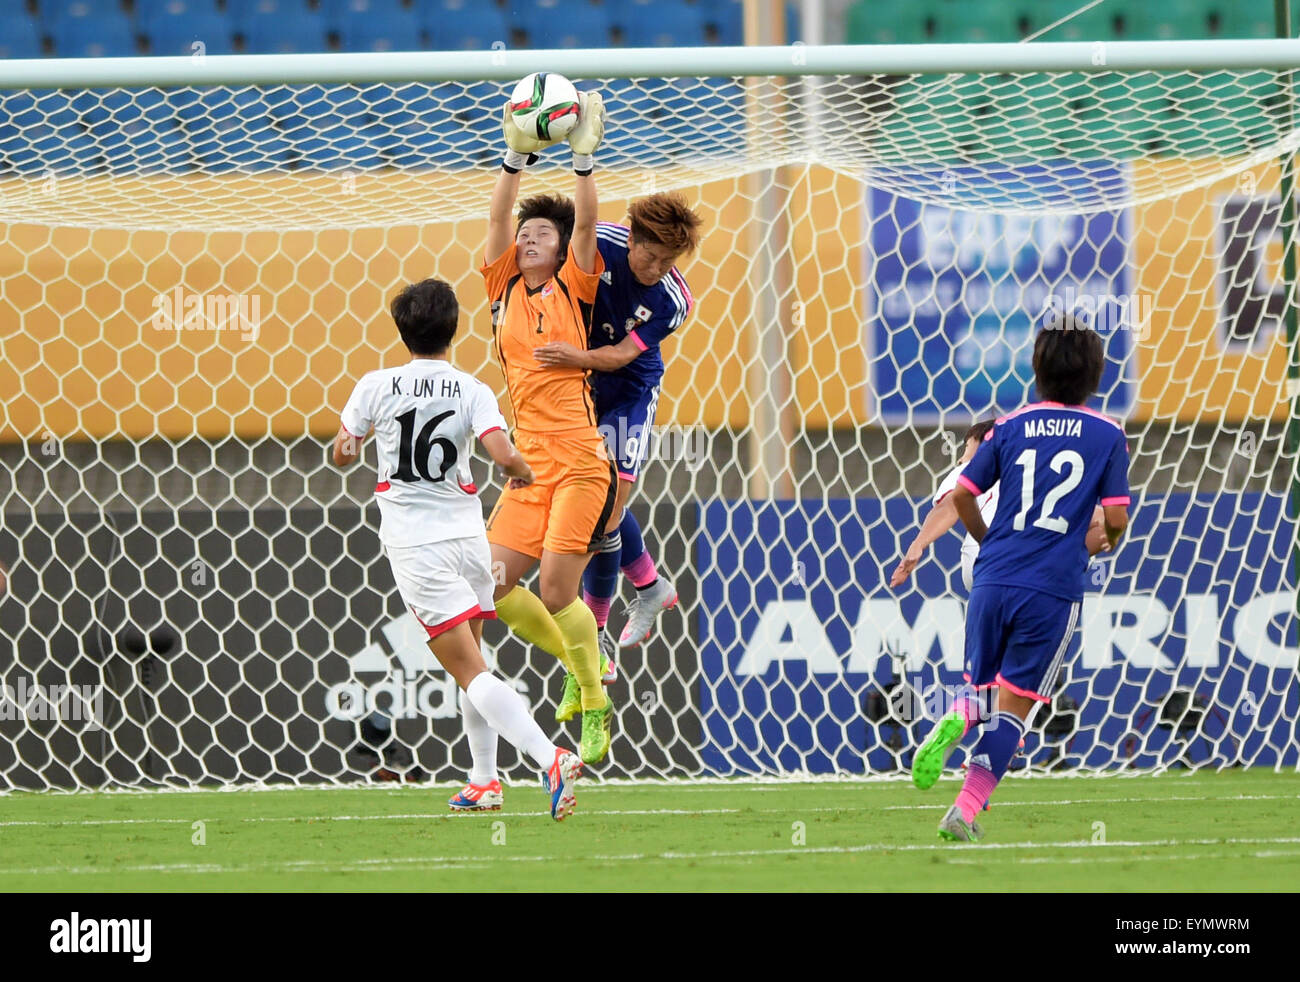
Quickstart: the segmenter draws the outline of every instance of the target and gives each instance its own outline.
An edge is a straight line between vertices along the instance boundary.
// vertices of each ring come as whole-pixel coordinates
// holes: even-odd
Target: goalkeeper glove
[[[569,134],[567,138],[572,150],[572,159],[574,172],[581,176],[591,175],[594,165],[593,154],[603,141],[606,113],[602,97],[599,92],[579,92],[580,110],[579,123]]]
[[[538,160],[538,152],[557,143],[558,139],[546,141],[538,139],[524,132],[515,122],[508,102],[503,108],[502,130],[508,148],[502,165],[509,173],[516,173]]]

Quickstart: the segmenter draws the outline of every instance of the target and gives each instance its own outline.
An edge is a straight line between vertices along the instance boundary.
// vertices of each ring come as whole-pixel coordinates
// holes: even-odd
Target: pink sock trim
[[[598,628],[604,628],[608,620],[612,603],[612,598],[599,598],[584,590],[583,597],[585,603],[593,613]]]
[[[972,764],[967,767],[967,771],[963,786],[954,803],[961,809],[964,820],[968,823],[972,822],[987,803],[998,783],[991,771],[977,765]]]
[[[965,737],[973,727],[981,722],[979,702],[974,698],[967,696],[959,701],[959,709],[965,721],[965,727],[961,736]]]
[[[622,573],[637,587],[643,587],[654,581],[657,577],[657,571],[654,563],[647,551],[642,553],[638,558],[629,564],[622,567]]]

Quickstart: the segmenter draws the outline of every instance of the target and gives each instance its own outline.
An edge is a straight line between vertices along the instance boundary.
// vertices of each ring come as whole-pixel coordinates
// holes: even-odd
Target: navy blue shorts
[[[657,385],[651,389],[636,392],[620,401],[610,405],[598,404],[598,426],[615,461],[620,479],[635,480],[648,454],[660,389]]]
[[[978,584],[971,590],[966,619],[965,654],[966,679],[977,687],[1004,686],[1016,694],[1045,702],[1049,701],[1063,662],[1075,636],[1079,617],[1080,603],[1025,588]]]

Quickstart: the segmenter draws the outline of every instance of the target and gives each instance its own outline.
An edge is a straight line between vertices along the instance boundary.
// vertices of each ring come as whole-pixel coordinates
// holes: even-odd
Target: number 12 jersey
[[[998,482],[998,503],[974,565],[973,584],[1024,587],[1076,602],[1082,598],[1082,577],[1088,563],[1086,536],[1096,504],[1129,506],[1128,453],[1123,431],[1118,423],[1085,407],[1043,402],[1024,407],[998,420],[957,480],[977,497]]]
[[[366,373],[358,383],[341,414],[341,423],[350,435],[363,439],[374,426],[378,459],[376,496],[381,514],[380,540],[387,546],[409,546],[486,534],[482,511],[469,466],[472,440],[507,426],[493,393],[486,385],[440,359],[413,359],[408,365]]]

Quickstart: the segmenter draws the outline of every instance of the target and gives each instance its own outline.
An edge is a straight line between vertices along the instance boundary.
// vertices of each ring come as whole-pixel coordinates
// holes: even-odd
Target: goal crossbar
[[[503,46],[480,51],[319,54],[43,59],[0,60],[0,88],[89,88],[105,86],[287,85],[317,83],[356,84],[409,81],[506,81],[534,71],[556,71],[575,78],[630,78],[652,76],[809,76],[920,73],[1053,72],[1290,69],[1300,67],[1300,39],[1239,40],[887,45],[791,45],[758,47],[597,49],[587,50],[510,49]]]

